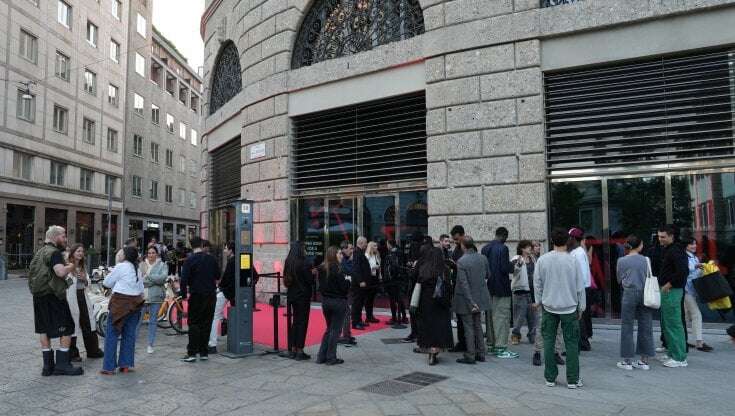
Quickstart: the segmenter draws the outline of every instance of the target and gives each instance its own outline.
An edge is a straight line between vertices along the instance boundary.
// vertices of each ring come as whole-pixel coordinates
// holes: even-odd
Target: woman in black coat
[[[453,347],[453,335],[451,325],[451,303],[450,284],[442,250],[432,246],[425,246],[422,250],[423,254],[417,265],[418,271],[418,281],[421,285],[420,299],[418,309],[418,334],[417,341],[418,347],[429,352],[429,365],[436,365],[439,351]]]
[[[307,261],[303,244],[298,241],[291,244],[290,250],[284,264],[284,283],[287,288],[287,305],[291,308],[293,319],[291,330],[291,349],[289,357],[300,361],[309,360],[310,356],[303,352],[307,331],[314,278],[311,265]]]
[[[345,362],[336,356],[337,344],[347,311],[347,297],[351,284],[341,269],[342,252],[336,246],[330,246],[327,250],[325,259],[319,269],[319,289],[322,296],[322,310],[327,326],[324,333],[317,359],[318,364],[336,365]]]

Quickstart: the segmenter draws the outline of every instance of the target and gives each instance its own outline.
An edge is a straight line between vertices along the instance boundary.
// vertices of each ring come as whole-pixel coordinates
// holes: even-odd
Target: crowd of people
[[[333,366],[345,362],[337,356],[337,344],[352,346],[358,343],[352,333],[380,322],[374,313],[377,292],[386,293],[392,317],[386,322],[397,327],[411,324],[405,343],[416,343],[415,353],[426,354],[428,365],[436,365],[444,352],[461,353],[456,362],[470,365],[486,361],[487,353],[499,359],[517,359],[520,355],[510,347],[521,343],[523,326],[527,327],[526,338],[533,347],[532,365],[543,365],[546,385],[556,385],[559,365],[566,365],[566,383],[569,388],[581,388],[579,353],[591,350],[592,324],[587,300],[595,283],[582,228],[554,229],[549,238],[551,250],[543,255],[540,241],[519,240],[514,257],[509,254],[507,228],[497,227],[494,239],[479,250],[473,238],[459,224],[435,243],[430,236],[415,235],[406,253],[392,240],[373,242],[364,237],[326,248],[323,262],[313,264],[301,242],[293,242],[284,263],[283,277],[293,321],[289,331],[289,358],[303,362],[312,358],[304,351],[314,289],[319,293],[326,326],[315,362]],[[32,260],[28,277],[34,305],[35,328],[40,337],[44,365],[42,375],[80,375],[82,370],[71,363],[80,358],[75,339],[82,336],[88,358],[103,358],[102,375],[133,371],[135,364],[135,344],[143,309],[149,313],[147,353],[154,353],[156,323],[170,269],[161,255],[162,248],[154,240],[147,246],[144,259],[140,260],[136,240],[129,240],[116,256],[117,264],[102,284],[112,291],[103,353],[99,348],[91,307],[84,288],[90,283],[84,264],[84,247],[73,245],[63,255],[67,239],[64,228],[52,225],[46,233],[46,242]],[[713,351],[704,341],[693,281],[701,276],[702,263],[696,258],[696,241],[686,236],[676,242],[674,227],[666,225],[657,230],[661,250],[651,257],[638,236],[628,235],[623,256],[617,258],[616,277],[622,289],[619,369],[649,370],[651,359],[659,353],[664,367],[687,367],[687,348]],[[180,296],[188,299],[188,344],[182,362],[206,361],[217,345],[217,322],[223,318],[226,305],[235,301],[235,243],[225,245],[224,272],[210,251],[210,243],[195,236],[191,241],[191,252],[179,266]],[[648,278],[659,278],[662,346],[655,349],[652,324],[654,309],[646,305],[644,290]],[[687,321],[692,323],[695,344],[687,343]],[[49,340],[61,338],[55,356]],[[735,326],[727,330],[735,340]],[[637,320],[637,339],[632,335]],[[456,321],[456,338],[451,324]]]

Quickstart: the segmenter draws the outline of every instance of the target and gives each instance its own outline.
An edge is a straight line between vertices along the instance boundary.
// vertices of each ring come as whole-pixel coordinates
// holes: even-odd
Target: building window
[[[110,42],[110,59],[118,64],[119,60],[120,48],[120,44],[113,39],[111,39]]]
[[[154,124],[158,125],[160,121],[160,109],[157,105],[153,104],[151,104],[151,120]]]
[[[143,137],[139,135],[134,135],[133,140],[133,155],[135,156],[142,157],[143,139]]]
[[[136,28],[138,33],[145,38],[146,36],[147,23],[145,18],[141,15],[137,13],[137,21]]]
[[[80,190],[85,191],[92,192],[94,172],[88,169],[80,168]]]
[[[191,144],[195,146],[199,145],[198,144],[198,133],[196,130],[192,129],[191,130]]]
[[[105,195],[111,196],[115,196],[116,180],[117,179],[113,176],[109,175],[105,175]]]
[[[69,133],[68,132],[68,110],[65,108],[54,104],[53,123],[53,129],[57,132],[65,134]]]
[[[153,200],[158,200],[158,182],[154,180],[151,180],[150,185],[150,199]]]
[[[98,28],[95,24],[88,20],[87,24],[86,35],[86,39],[88,43],[92,46],[96,48],[97,47],[98,29]]]
[[[159,144],[157,143],[151,142],[150,147],[151,160],[155,163],[159,163]]]
[[[407,39],[424,33],[424,20],[419,0],[365,1],[354,2],[352,7],[346,7],[340,2],[329,0],[319,0],[314,2],[306,14],[298,32],[294,48],[291,65],[293,69],[311,65],[315,63],[370,50],[378,46]]]
[[[108,103],[114,107],[118,107],[119,105],[118,97],[119,95],[119,88],[113,84],[109,84],[108,87]]]
[[[111,152],[116,153],[118,152],[118,131],[111,128],[108,128],[107,133],[107,150]]]
[[[132,187],[131,192],[134,197],[142,197],[142,178],[138,176],[134,175],[132,177]]]
[[[179,196],[178,205],[180,206],[184,206],[185,204],[186,193],[185,189],[179,188]]]
[[[63,80],[68,82],[70,79],[70,58],[62,53],[56,50],[55,67],[55,75],[59,78]]]
[[[64,181],[67,165],[59,162],[51,161],[50,168],[50,177],[49,181],[51,185],[62,186],[64,185]]]
[[[121,16],[120,16],[122,5],[120,1],[118,0],[112,0],[111,5],[111,12],[114,17],[118,20],[121,20]]]
[[[173,201],[173,187],[170,185],[165,185],[165,202],[168,203],[172,203]]]
[[[13,176],[20,179],[31,180],[31,175],[32,163],[33,157],[25,153],[14,151],[13,156]]]
[[[37,37],[24,30],[21,29],[20,33],[19,46],[19,55],[29,61],[35,64],[37,63],[38,55],[38,41]]]
[[[168,168],[173,168],[173,162],[174,154],[173,150],[169,149],[166,149],[165,161]]]
[[[18,90],[17,99],[17,117],[21,119],[32,123],[35,122],[35,105],[36,107],[35,99],[35,95],[29,93],[25,90]]]
[[[180,138],[185,140],[186,138],[186,124],[182,122],[180,122],[179,125],[179,134]]]
[[[211,115],[239,93],[242,89],[242,83],[240,61],[240,57],[236,46],[232,41],[228,41],[220,52],[216,60],[212,74],[212,85],[209,102],[209,114]]]
[[[96,128],[95,123],[93,120],[87,118],[83,118],[83,136],[82,138],[85,143],[91,144],[95,144],[95,132]]]
[[[88,69],[85,69],[84,78],[84,91],[92,95],[96,95],[97,90],[96,89],[96,74]]]
[[[69,4],[62,0],[58,0],[57,13],[57,21],[61,24],[70,29],[71,29],[72,25],[72,8]]]
[[[145,66],[146,64],[145,59],[143,56],[136,52],[135,55],[135,72],[141,76],[145,77]]]
[[[198,113],[199,111],[199,98],[197,95],[193,94],[192,94],[190,103],[190,107],[193,112]]]
[[[166,116],[166,123],[168,131],[168,132],[173,134],[174,132],[174,126],[175,122],[174,118],[171,114],[167,113]]]
[[[195,209],[197,206],[196,199],[196,195],[194,192],[190,192],[190,208]]]
[[[144,106],[144,98],[136,93],[134,93],[134,109],[135,113],[141,116],[143,116]]]

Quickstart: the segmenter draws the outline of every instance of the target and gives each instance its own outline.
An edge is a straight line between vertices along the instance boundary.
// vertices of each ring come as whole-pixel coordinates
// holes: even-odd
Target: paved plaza
[[[136,356],[136,373],[111,377],[98,375],[101,360],[84,361],[85,375],[80,377],[41,377],[38,344],[33,332],[31,299],[24,278],[0,281],[0,406],[0,415],[291,415],[541,415],[545,416],[564,415],[733,415],[732,400],[735,383],[735,348],[722,331],[709,331],[705,338],[716,350],[712,353],[692,352],[689,359],[690,367],[683,369],[668,369],[655,362],[651,371],[626,372],[616,368],[619,331],[608,328],[596,328],[592,352],[582,354],[581,371],[585,386],[579,390],[568,390],[565,385],[549,388],[544,386],[541,368],[530,365],[531,347],[525,343],[515,348],[521,355],[521,359],[504,361],[493,358],[474,366],[456,364],[456,354],[440,354],[440,366],[426,366],[426,356],[413,353],[411,344],[386,344],[381,340],[405,336],[406,330],[387,329],[360,337],[356,348],[340,348],[338,354],[347,361],[344,365],[331,367],[267,356],[235,360],[216,355],[209,362],[185,363],[177,361],[184,351],[186,337],[169,335],[167,330],[160,330],[155,354],[147,356],[144,346],[145,328],[141,329]],[[413,372],[426,372],[448,378],[425,387],[393,381],[387,392],[395,393],[404,388],[408,393],[393,395],[364,392],[363,387],[397,378]]]

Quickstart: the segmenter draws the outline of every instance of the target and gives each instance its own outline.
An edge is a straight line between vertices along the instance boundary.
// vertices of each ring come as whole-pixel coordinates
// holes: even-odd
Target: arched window
[[[214,113],[242,90],[241,69],[238,50],[233,41],[228,41],[222,48],[215,62],[212,77],[209,104],[209,115]]]
[[[341,57],[372,49],[380,45],[407,39],[424,33],[424,22],[421,8],[418,0],[316,0],[303,21],[297,38],[292,59],[292,68],[294,69],[330,59]]]

